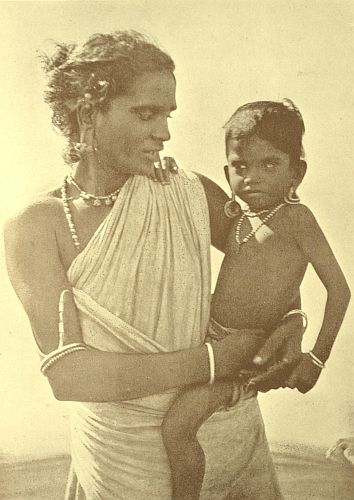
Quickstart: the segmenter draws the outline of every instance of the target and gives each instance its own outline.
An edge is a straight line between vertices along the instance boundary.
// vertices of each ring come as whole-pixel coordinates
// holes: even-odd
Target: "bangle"
[[[295,310],[291,310],[283,316],[282,321],[284,321],[284,320],[292,315],[299,314],[303,319],[303,324],[304,332],[306,331],[308,324],[308,318],[306,313],[300,309],[293,309]]]
[[[47,370],[52,366],[60,359],[74,352],[80,351],[87,350],[87,346],[82,343],[71,343],[57,349],[51,352],[45,356],[41,364],[40,369],[43,375],[46,375]]]
[[[215,380],[215,360],[213,348],[211,344],[212,343],[206,342],[205,345],[207,347],[209,363],[209,367],[210,373],[209,380],[208,384],[210,385],[214,384]]]
[[[320,368],[323,369],[326,367],[325,363],[320,360],[319,358],[314,355],[312,351],[309,351],[308,353],[313,363]]]

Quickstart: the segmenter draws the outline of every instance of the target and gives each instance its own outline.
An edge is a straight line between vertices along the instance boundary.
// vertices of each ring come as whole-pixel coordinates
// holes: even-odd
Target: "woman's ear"
[[[80,128],[84,128],[82,127],[88,128],[93,127],[96,114],[96,110],[94,105],[90,103],[86,102],[79,102],[77,109],[77,118]]]

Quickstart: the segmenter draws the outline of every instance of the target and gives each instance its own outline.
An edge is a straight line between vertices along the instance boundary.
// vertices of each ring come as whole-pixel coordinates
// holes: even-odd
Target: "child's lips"
[[[247,196],[261,196],[265,194],[261,191],[244,191],[244,194]]]

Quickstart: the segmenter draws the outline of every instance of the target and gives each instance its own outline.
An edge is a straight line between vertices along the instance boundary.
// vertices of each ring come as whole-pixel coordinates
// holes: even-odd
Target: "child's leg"
[[[202,485],[205,468],[205,460],[204,453],[196,437],[197,431],[205,420],[215,412],[218,408],[229,404],[233,393],[233,382],[218,382],[213,385],[196,386],[181,393],[174,403],[165,417],[162,426],[163,441],[169,458],[171,469],[174,500],[198,500]]]

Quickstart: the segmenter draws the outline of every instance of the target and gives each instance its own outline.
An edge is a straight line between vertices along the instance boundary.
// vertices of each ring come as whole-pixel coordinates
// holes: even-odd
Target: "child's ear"
[[[296,188],[300,185],[306,173],[307,169],[307,164],[305,160],[299,160],[298,164],[297,164],[294,176],[294,183]]]
[[[226,177],[228,184],[229,182],[229,174],[228,165],[225,165],[224,168],[225,177]]]

